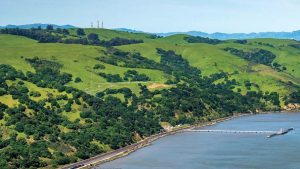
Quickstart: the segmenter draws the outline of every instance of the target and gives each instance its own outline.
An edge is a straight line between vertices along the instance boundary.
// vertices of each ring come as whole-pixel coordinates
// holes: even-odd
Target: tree
[[[80,36],[85,35],[84,29],[80,28],[78,28],[76,32],[78,36],[79,35]]]
[[[90,33],[88,36],[88,40],[95,41],[99,41],[99,39],[98,35],[94,33]]]
[[[82,79],[78,77],[75,78],[75,83],[83,82],[82,81]]]
[[[49,30],[53,30],[53,25],[47,25],[46,29]]]
[[[67,29],[63,29],[62,32],[64,35],[69,35],[69,31]]]

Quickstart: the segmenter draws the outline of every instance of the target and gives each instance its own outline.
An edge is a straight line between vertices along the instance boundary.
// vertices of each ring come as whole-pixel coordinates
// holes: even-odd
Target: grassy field
[[[160,57],[156,52],[156,48],[162,48],[168,50],[173,50],[178,54],[180,54],[190,62],[190,64],[200,69],[203,76],[208,76],[214,73],[223,71],[232,73],[236,71],[240,73],[231,76],[232,79],[236,79],[241,85],[240,87],[243,91],[247,91],[243,85],[245,80],[249,80],[254,83],[260,86],[263,91],[278,91],[284,95],[290,92],[288,87],[282,84],[290,81],[296,84],[300,84],[300,69],[297,67],[300,63],[300,50],[287,46],[296,41],[290,40],[264,39],[258,39],[248,40],[248,44],[237,44],[232,40],[216,45],[201,43],[188,44],[184,39],[187,35],[176,35],[163,38],[154,39],[150,39],[148,34],[140,33],[131,33],[105,29],[85,29],[86,34],[91,33],[97,33],[102,40],[109,40],[115,37],[144,40],[144,43],[119,46],[115,48],[130,52],[140,52],[142,56],[160,63]],[[128,87],[138,94],[138,83],[130,82],[110,83],[97,74],[100,72],[115,74],[119,74],[122,78],[125,71],[133,69],[131,68],[121,67],[108,64],[98,61],[94,58],[104,55],[105,48],[97,46],[89,46],[70,44],[49,43],[45,44],[38,43],[35,41],[24,37],[9,35],[0,35],[0,40],[1,64],[9,64],[22,71],[34,71],[32,67],[25,61],[25,58],[31,58],[36,56],[41,58],[58,62],[64,65],[62,69],[63,72],[71,73],[74,77],[80,77],[83,82],[79,83],[70,82],[69,85],[85,91],[89,93],[94,94],[107,88],[115,88]],[[222,50],[227,47],[233,47],[239,49],[247,50],[259,48],[271,51],[277,56],[274,61],[288,68],[283,72],[279,72],[267,66],[258,64],[251,64],[247,61]],[[133,68],[140,73],[144,73],[151,78],[151,81],[143,84],[149,85],[156,84],[162,84],[168,79],[162,71],[156,70]],[[101,64],[106,67],[102,70],[93,70],[94,64]],[[76,35],[76,29],[70,29],[71,35]],[[268,46],[263,44],[270,44],[275,47]]]
[[[42,44],[24,37],[9,35],[0,35],[0,40],[1,64],[8,64],[14,66],[15,68],[24,72],[29,71],[35,71],[25,60],[25,58],[32,58],[36,56],[40,58],[54,61],[60,63],[64,65],[62,69],[63,72],[70,73],[75,77],[80,77],[83,82],[78,84],[74,83],[68,84],[82,90],[92,91],[93,94],[97,92],[105,89],[109,86],[122,87],[127,86],[134,90],[138,88],[138,84],[134,83],[127,85],[115,83],[107,83],[105,79],[96,74],[101,71],[96,72],[93,68],[95,64],[99,63],[103,64],[106,68],[100,72],[115,74],[119,74],[123,77],[123,73],[131,69],[107,64],[101,62],[96,60],[95,58],[102,55],[104,48],[96,46],[88,46],[68,44],[52,44],[48,43],[46,44]],[[162,83],[166,81],[164,73],[158,70],[140,69],[134,69],[141,73],[144,73],[151,78],[151,81],[158,83]]]

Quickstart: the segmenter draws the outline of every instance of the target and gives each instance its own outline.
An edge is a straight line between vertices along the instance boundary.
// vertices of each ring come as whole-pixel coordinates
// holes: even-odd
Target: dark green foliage
[[[255,42],[259,45],[261,45],[270,47],[274,47],[274,45],[267,43],[259,42]]]
[[[84,29],[80,28],[79,27],[76,31],[77,35],[81,36],[85,35]]]
[[[251,82],[249,80],[245,80],[247,81],[244,81],[244,84],[247,89],[247,90],[251,90],[251,86],[252,86]]]
[[[98,38],[98,34],[93,33],[89,33],[91,34],[88,34],[87,38],[89,38],[87,39],[94,42],[99,41],[100,41],[99,36]]]
[[[246,52],[245,51],[233,48],[228,47],[224,49],[224,50],[232,54],[245,59],[253,62],[262,64],[266,65],[271,66],[271,64],[276,57],[276,55],[269,51],[262,49],[253,49],[252,51]]]
[[[119,74],[110,74],[102,73],[103,72],[99,73],[99,75],[107,80],[107,82],[122,82],[123,80],[120,76]]]
[[[139,74],[137,71],[133,70],[129,70],[125,72],[124,75],[124,80],[127,81],[149,81],[151,80],[147,75],[143,74]]]
[[[83,82],[82,81],[82,79],[80,77],[76,77],[75,79],[75,83]]]
[[[152,60],[146,58],[140,55],[142,54],[138,53],[133,53],[125,52],[115,48],[108,48],[107,51],[107,55],[96,58],[98,60],[108,64],[120,66],[124,67],[135,68],[139,68],[156,69],[161,70],[162,68],[160,64]]]
[[[152,34],[148,37],[151,39],[155,39],[162,38],[164,36],[160,36],[155,34]]]
[[[0,102],[0,121],[2,118],[3,120],[4,112],[8,107],[8,106]]]
[[[277,92],[272,92],[268,94],[268,93],[265,94],[264,99],[267,101],[269,101],[274,105],[280,106],[279,95]]]
[[[36,97],[40,97],[41,95],[39,92],[35,91],[31,91],[30,93],[29,91],[29,96]]]
[[[286,100],[286,104],[289,103],[296,103],[300,104],[300,90],[298,91],[292,92],[288,98]]]
[[[105,69],[105,66],[101,64],[97,64],[92,68],[95,69]]]
[[[247,44],[247,40],[235,40],[234,43],[245,44]]]
[[[183,38],[189,43],[206,43],[215,45],[218,44],[223,43],[223,41],[217,39],[203,38],[205,37],[195,36],[191,36]]]
[[[30,29],[26,29],[13,28],[9,29],[2,29],[0,30],[1,34],[11,34],[15,35],[24,36],[38,41],[41,43],[54,43],[59,42],[60,38],[59,36],[53,35],[48,31],[50,30]]]
[[[296,44],[290,44],[288,45],[294,48],[299,49],[300,49],[300,44],[298,43]]]
[[[92,45],[88,40],[88,39],[84,37],[85,38],[73,39],[66,39],[59,41],[66,44],[78,44],[87,45],[91,44]]]
[[[28,79],[39,86],[44,87],[51,87],[61,85],[63,85],[71,81],[72,79],[72,75],[70,74],[64,73],[60,73],[60,69],[62,68],[62,65],[58,63],[50,61],[40,59],[36,57],[32,59],[26,59],[26,61],[32,65],[35,69],[36,70],[36,74],[29,72],[27,74]]]
[[[81,118],[91,118],[92,114],[92,112],[81,112],[80,115]]]
[[[280,64],[276,62],[275,61],[272,65],[272,67],[276,70],[280,72],[280,71],[284,71],[288,69],[284,66],[283,66]]]
[[[178,82],[179,78],[184,78],[197,79],[200,77],[201,71],[198,69],[189,65],[188,61],[181,56],[182,55],[177,55],[175,52],[170,50],[168,51],[158,48],[157,47],[157,52],[160,56],[161,54],[161,61],[160,61],[164,72],[168,74],[174,75],[176,78]]]
[[[46,29],[49,30],[53,30],[53,25],[47,25]]]
[[[124,78],[123,78],[118,74],[108,74],[101,72],[100,71],[99,75],[107,80],[107,82],[115,82],[132,81],[149,81],[151,80],[147,75],[143,74],[139,74],[137,71],[133,70],[129,70],[124,73]]]
[[[132,44],[143,43],[143,40],[127,39],[116,37],[117,38],[112,38],[112,39],[108,41],[105,41],[101,44],[104,46],[110,47],[111,46],[118,46]]]
[[[59,28],[55,30],[54,30],[52,25],[48,25],[46,29],[34,29],[36,28],[28,29],[11,28],[1,29],[0,32],[2,34],[9,34],[23,36],[36,40],[40,43],[61,43],[72,44],[93,45],[98,45],[107,47],[124,45],[140,43],[143,43],[143,40],[127,39],[117,37],[107,41],[101,41],[98,35],[99,34],[91,33],[85,37],[84,35],[85,35],[84,29],[80,28],[76,30],[77,35],[81,37],[77,38],[65,38],[67,37],[65,36],[69,34],[69,30],[63,29],[63,30]]]
[[[69,157],[67,156],[58,156],[54,161],[54,163],[58,165],[62,165],[69,164],[71,161]]]

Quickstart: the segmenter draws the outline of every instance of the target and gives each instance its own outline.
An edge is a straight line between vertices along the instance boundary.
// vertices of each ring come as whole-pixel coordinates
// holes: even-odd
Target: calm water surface
[[[293,127],[295,130],[286,135],[270,138],[266,138],[267,134],[245,134],[223,133],[207,133],[187,132],[174,135],[163,138],[156,141],[152,145],[139,150],[125,157],[104,164],[96,167],[96,169],[300,169],[300,113],[281,113],[279,114],[266,114],[243,117],[221,123],[216,125],[203,128],[204,129],[219,129],[242,130],[278,130],[281,128],[288,128]]]

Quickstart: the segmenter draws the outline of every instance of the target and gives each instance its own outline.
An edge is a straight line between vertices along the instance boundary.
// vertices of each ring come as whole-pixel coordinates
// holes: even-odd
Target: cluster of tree
[[[143,43],[143,40],[128,39],[122,38],[117,37],[107,41],[101,40],[100,39],[98,35],[98,34],[93,33],[89,33],[86,37],[85,34],[84,29],[79,28],[76,32],[78,36],[81,36],[78,38],[67,38],[66,35],[69,35],[69,30],[65,29],[58,28],[54,30],[52,25],[48,25],[46,29],[35,28],[29,29],[10,28],[2,29],[0,31],[1,34],[10,34],[14,35],[23,36],[36,40],[40,43],[61,43],[72,44],[93,45],[98,45],[107,47],[114,46],[126,45],[130,44]]]
[[[111,74],[107,73],[109,74],[101,72],[100,71],[99,75],[107,80],[107,82],[122,82],[123,80],[123,78],[118,74]]]
[[[285,102],[286,104],[291,103],[295,103],[299,104],[300,102],[300,89],[297,91],[295,91],[290,94],[286,99]]]
[[[105,66],[101,64],[95,64],[93,68],[94,69],[105,69]]]
[[[88,37],[82,37],[84,34],[80,33],[81,36],[80,38],[72,38],[62,39],[58,42],[69,44],[75,44],[90,45],[94,45],[108,47],[125,45],[132,44],[143,43],[143,40],[128,39],[122,38],[117,37],[110,40],[105,41],[100,39],[98,35],[99,34],[91,33],[86,36]]]
[[[174,51],[170,50],[167,51],[160,48],[157,48],[157,52],[161,57],[160,63],[162,66],[164,72],[168,74],[172,75],[176,78],[175,83],[178,82],[179,82],[180,79],[187,79],[185,78],[192,79],[199,79],[200,77],[201,71],[198,69],[189,65],[189,62],[180,55],[176,54]]]
[[[273,48],[275,46],[269,43],[257,42],[255,42],[259,45],[261,45],[271,47]]]
[[[78,36],[82,36],[86,35],[84,29],[80,28],[79,27],[76,31],[76,32]]]
[[[114,48],[107,48],[106,55],[98,57],[96,59],[102,62],[113,65],[131,68],[139,68],[154,69],[161,70],[162,68],[162,66],[158,63],[150,59],[144,57],[139,53],[135,53],[125,52],[121,50]]]
[[[72,75],[67,73],[61,73],[60,70],[62,67],[62,65],[58,63],[51,61],[44,60],[37,57],[35,57],[31,59],[26,57],[26,61],[32,65],[35,69],[36,73],[28,72],[27,71],[27,76],[28,80],[36,84],[40,87],[47,87],[52,88],[55,86],[60,86],[64,85],[69,82],[72,81]],[[80,82],[80,79],[77,79],[77,82]]]
[[[294,44],[289,44],[289,46],[297,49],[300,49],[300,44],[298,43]]]
[[[72,94],[72,99],[66,95],[59,95],[56,97],[50,95],[46,98],[37,102],[30,99],[30,93],[27,87],[22,83],[13,84],[8,85],[5,80],[15,80],[17,79],[26,80],[30,79],[24,75],[8,65],[0,65],[1,85],[5,90],[4,94],[8,94],[12,95],[14,99],[18,99],[21,105],[10,109],[5,105],[1,103],[0,108],[1,116],[5,111],[9,117],[6,121],[5,125],[14,127],[16,131],[25,133],[28,137],[31,136],[35,142],[31,143],[24,142],[18,146],[9,140],[1,140],[0,145],[0,150],[1,164],[6,163],[3,166],[22,168],[40,168],[47,164],[39,158],[44,157],[51,159],[54,165],[60,165],[76,161],[78,159],[85,159],[105,151],[91,142],[96,140],[115,149],[133,143],[133,134],[137,133],[142,136],[148,136],[158,132],[161,128],[157,119],[152,116],[146,111],[139,110],[137,106],[137,97],[128,88],[120,89],[116,92],[122,92],[126,98],[135,97],[135,104],[132,103],[131,108],[114,97],[98,98],[76,89],[70,87],[58,88],[60,90]],[[62,111],[70,112],[71,108],[74,103],[86,109],[79,115],[86,120],[86,125],[82,125],[77,122],[71,122],[61,115]],[[55,143],[59,144],[61,142],[76,148],[75,156],[66,156],[61,153],[50,154],[48,150],[49,145]],[[43,140],[44,144],[37,147],[39,154],[34,151],[31,144],[35,144]],[[59,124],[71,130],[71,132],[63,133],[58,127]],[[30,115],[26,114],[26,109],[29,109],[35,113]],[[105,91],[109,95],[114,91]],[[34,62],[33,65],[39,63]],[[61,104],[62,100],[65,104]],[[53,86],[55,88],[60,86]],[[18,154],[11,154],[14,152]]]
[[[60,41],[61,37],[53,34],[51,31],[42,29],[27,29],[11,28],[9,29],[5,28],[7,29],[2,29],[0,30],[1,34],[10,34],[14,35],[23,36],[36,40],[40,43],[55,43]]]
[[[288,69],[284,66],[283,66],[280,64],[276,62],[275,61],[272,65],[272,67],[276,70],[280,72],[280,71],[284,71]]]
[[[234,43],[245,44],[247,44],[248,41],[246,40],[235,40]]]
[[[107,82],[115,82],[132,81],[150,81],[151,79],[145,74],[139,74],[137,71],[133,70],[129,70],[124,73],[124,78],[123,78],[118,74],[109,74],[101,72],[100,71],[99,75],[107,80]]]
[[[272,66],[271,64],[276,57],[276,55],[269,51],[262,49],[253,49],[250,51],[245,51],[233,48],[228,47],[224,49],[224,50],[232,54],[245,59],[253,62],[262,64],[270,66]]]
[[[116,46],[127,45],[132,44],[143,43],[143,40],[128,39],[116,37],[117,38],[112,38],[111,40],[105,41],[102,42],[102,45],[107,47]]]
[[[154,34],[153,34],[149,35],[150,40],[151,39],[154,39],[163,38],[163,36],[161,36]]]
[[[150,81],[151,79],[145,74],[139,74],[137,71],[133,70],[129,70],[125,72],[124,75],[124,80],[127,81]]]
[[[223,43],[223,41],[217,39],[213,39],[197,36],[190,36],[183,38],[189,43],[206,43],[215,45],[218,44]]]

